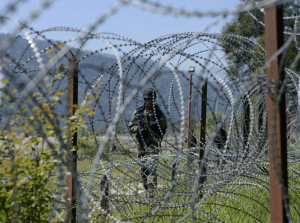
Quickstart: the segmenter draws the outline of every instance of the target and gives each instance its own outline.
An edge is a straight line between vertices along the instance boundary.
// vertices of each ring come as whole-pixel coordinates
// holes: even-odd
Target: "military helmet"
[[[154,98],[155,99],[156,98],[156,94],[155,90],[151,88],[148,88],[144,90],[143,96],[144,100],[146,98],[152,98],[150,99]]]

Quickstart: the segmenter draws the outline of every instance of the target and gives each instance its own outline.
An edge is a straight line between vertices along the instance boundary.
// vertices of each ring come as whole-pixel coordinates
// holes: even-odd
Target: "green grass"
[[[203,188],[207,190],[214,188],[213,192],[204,194],[204,198],[201,202],[196,195],[194,214],[195,222],[201,222],[205,221],[210,222],[270,222],[270,214],[269,205],[270,199],[268,190],[254,185],[262,179],[255,178],[244,175],[235,178],[224,186],[220,187],[215,186],[211,188],[210,184],[218,180],[215,178],[207,178],[209,187]],[[111,195],[110,206],[119,205],[117,209],[111,210],[110,214],[118,219],[123,221],[140,222],[175,222],[181,220],[184,222],[193,222],[191,217],[192,209],[190,205],[193,196],[189,195],[183,195],[188,189],[181,183],[186,180],[184,176],[179,179],[178,183],[172,192],[171,197],[166,199],[164,203],[159,202],[160,198],[166,197],[165,189],[171,187],[171,167],[164,172],[158,177],[158,184],[164,186],[164,189],[160,189],[155,193],[158,200],[146,201],[144,193],[131,198],[120,195]],[[292,218],[293,222],[300,222],[299,211],[300,213],[299,177],[293,177],[289,182],[289,197]],[[134,176],[132,172],[125,166],[113,167],[110,173],[111,177],[122,182],[118,187],[124,191],[127,189],[122,185],[128,182],[136,187],[140,180],[139,176]],[[119,162],[132,160],[136,156],[125,155],[121,156],[117,154],[111,156],[113,166]],[[78,172],[81,172],[93,164],[90,160],[78,161]],[[181,172],[186,172],[185,166],[181,166]],[[99,190],[93,191],[96,196],[100,195]],[[293,169],[299,169],[299,165],[293,165]],[[157,211],[150,213],[159,205],[160,205]],[[249,183],[249,185],[242,185],[238,182]],[[138,164],[132,168],[138,170]],[[175,207],[174,204],[179,204],[181,207]],[[166,169],[160,164],[160,169]],[[265,181],[264,186],[269,187]],[[140,203],[136,202],[137,198]],[[100,181],[98,178],[98,185]]]
[[[201,222],[205,221],[212,222],[256,222],[270,222],[269,199],[269,191],[264,188],[256,186],[259,179],[250,178],[247,176],[239,176],[221,188],[214,187],[215,191],[209,194],[204,194],[204,200],[200,201],[196,195],[194,217],[196,222]],[[167,195],[161,190],[157,190],[156,195],[159,201],[146,201],[143,195],[138,195],[133,199],[137,199],[143,203],[132,202],[129,198],[120,196],[111,198],[115,204],[125,202],[119,207],[118,211],[114,210],[109,213],[121,220],[135,222],[175,222],[181,220],[184,222],[192,222],[191,215],[192,210],[189,205],[191,201],[192,196],[179,194],[187,191],[187,188],[179,183],[187,180],[182,177],[170,198],[166,199],[164,203],[160,203],[159,199]],[[292,218],[293,222],[300,222],[300,217],[296,212],[300,210],[300,200],[297,194],[298,189],[294,188],[295,190],[289,192],[290,196],[290,203]],[[165,183],[166,188],[171,186],[170,181],[164,181],[159,178],[159,184]],[[299,185],[298,179],[290,180],[290,185]],[[169,207],[174,204],[180,204],[183,206],[177,207]],[[208,185],[217,179],[208,179]],[[152,214],[151,212],[160,204],[158,210]],[[239,182],[248,183],[253,185],[240,185]],[[164,177],[171,174],[169,171]],[[203,189],[211,189],[209,186]],[[182,204],[188,204],[186,207]]]

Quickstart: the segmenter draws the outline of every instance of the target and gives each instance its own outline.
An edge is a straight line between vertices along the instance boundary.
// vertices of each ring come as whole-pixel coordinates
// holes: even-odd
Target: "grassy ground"
[[[110,212],[114,216],[123,221],[140,222],[175,222],[179,221],[188,222],[192,222],[191,213],[194,213],[194,218],[195,222],[246,222],[270,222],[269,197],[269,193],[268,188],[264,188],[258,183],[261,178],[251,178],[247,176],[238,176],[224,186],[219,187],[212,185],[215,179],[208,179],[208,186],[204,189],[208,190],[213,188],[214,191],[204,194],[204,198],[201,200],[198,199],[198,195],[194,196],[190,194],[185,194],[188,189],[182,183],[188,179],[181,178],[177,181],[179,186],[174,188],[170,197],[166,198],[166,194],[164,189],[158,189],[155,196],[158,200],[147,201],[144,194],[133,197],[121,196],[116,197],[112,195],[113,204],[119,204],[118,208]],[[291,213],[293,222],[300,222],[300,217],[299,213],[300,207],[300,199],[296,189],[289,191]],[[167,182],[160,179],[159,184],[165,183],[167,189],[171,186],[170,181]],[[298,179],[290,180],[290,185],[299,185]],[[190,203],[193,201],[192,197],[196,198],[193,209]],[[172,173],[166,173],[164,177]],[[163,197],[166,199],[161,203]],[[243,185],[243,183],[248,183],[248,185]],[[267,185],[267,182],[261,185]]]
[[[219,187],[212,184],[219,181],[214,178],[208,178],[208,186],[203,189],[210,191],[203,196],[205,197],[200,200],[196,197],[186,193],[188,189],[184,183],[187,179],[183,176],[179,177],[176,187],[172,191],[171,196],[166,197],[166,188],[170,188],[172,185],[171,175],[172,176],[171,168],[159,173],[158,184],[165,187],[156,191],[156,196],[157,200],[147,201],[144,194],[137,194],[133,196],[117,195],[111,193],[110,202],[110,207],[115,206],[116,208],[110,211],[111,215],[123,221],[140,222],[175,222],[179,221],[186,222],[193,222],[192,212],[195,222],[256,222],[270,222],[269,197],[269,193],[268,188],[259,187],[259,185],[264,185],[268,187],[267,182],[259,183],[262,179],[243,175],[237,176],[225,185]],[[291,213],[293,222],[300,222],[300,208],[299,185],[300,179],[298,175],[289,180],[289,192]],[[111,177],[120,181],[117,187],[126,192],[125,184],[130,184],[136,186],[140,181],[139,176],[135,176],[126,166],[119,166],[111,169]],[[131,161],[137,157],[127,155],[121,156],[116,154],[112,156],[113,166],[122,161]],[[88,160],[78,161],[78,172],[81,172],[93,164]],[[93,192],[98,198],[100,195],[99,190]],[[135,169],[139,173],[137,165],[130,168]],[[299,169],[299,166],[294,166],[294,169]],[[186,173],[186,168],[181,170]],[[162,165],[160,169],[166,169]],[[243,185],[243,183],[248,183],[248,185]],[[165,198],[163,203],[161,198]],[[197,198],[193,202],[193,198]],[[109,221],[114,223],[114,220]]]
[[[145,200],[145,194],[138,194],[133,197],[118,195],[111,195],[110,200],[110,207],[117,205],[117,208],[110,211],[111,215],[123,221],[140,222],[175,222],[179,221],[188,222],[192,222],[191,213],[194,213],[195,222],[246,222],[270,222],[269,197],[269,191],[261,187],[250,185],[251,183],[258,185],[260,178],[250,178],[247,176],[237,176],[234,180],[219,188],[216,186],[212,187],[211,184],[217,180],[208,178],[208,186],[204,189],[208,190],[213,188],[215,190],[205,194],[203,199],[199,200],[197,194],[193,209],[191,206],[192,196],[189,194],[183,194],[187,192],[187,187],[182,184],[186,179],[180,176],[177,182],[178,186],[174,188],[170,197],[161,202],[161,198],[165,198],[166,194],[166,189],[171,187],[171,168],[159,177],[158,184],[165,187],[156,191],[156,196],[157,200],[149,201]],[[299,183],[300,177],[293,177],[289,182],[290,187],[289,192],[290,207],[293,222],[300,222],[299,211],[300,213]],[[115,179],[121,176],[126,167],[122,166],[117,168],[113,168],[110,175]],[[81,172],[92,164],[89,160],[85,160],[78,162],[78,172]],[[133,160],[128,156],[123,156],[123,160],[118,154],[113,156],[114,163],[126,160]],[[123,183],[132,178],[133,174],[128,169],[122,181]],[[131,184],[138,185],[138,180],[132,180]],[[120,189],[126,190],[121,184]],[[99,190],[95,195],[100,196]],[[237,184],[241,182],[249,185]],[[115,222],[112,219],[108,222]],[[295,166],[296,170],[299,167]]]

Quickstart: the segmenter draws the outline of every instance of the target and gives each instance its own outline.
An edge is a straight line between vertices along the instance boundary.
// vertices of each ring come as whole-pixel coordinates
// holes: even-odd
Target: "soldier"
[[[217,136],[216,136],[214,141],[221,155],[222,153],[223,155],[223,151],[225,147],[227,138],[227,133],[222,127],[222,123],[219,119],[217,122],[217,128],[220,127],[218,132]],[[225,164],[225,160],[222,160],[222,156],[221,158],[220,156],[221,160],[220,158],[217,162],[218,166],[222,166],[220,167],[223,168],[223,164]],[[229,149],[228,146],[227,149]]]
[[[155,90],[151,88],[147,88],[143,93],[144,101],[144,105],[136,110],[134,111],[133,115],[129,124],[129,131],[136,134],[136,138],[138,154],[138,158],[143,158],[140,163],[141,167],[141,175],[144,187],[147,192],[146,197],[149,198],[154,198],[154,190],[157,185],[157,176],[156,171],[157,163],[156,158],[151,155],[158,154],[160,150],[161,142],[165,133],[167,127],[166,122],[166,118],[164,114],[161,110],[158,105],[155,104],[156,94]]]

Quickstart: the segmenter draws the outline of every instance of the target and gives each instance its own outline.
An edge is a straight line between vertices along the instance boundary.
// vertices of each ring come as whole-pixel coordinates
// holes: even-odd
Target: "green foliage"
[[[226,59],[229,66],[229,70],[235,75],[248,75],[256,70],[262,66],[262,64],[260,61],[256,61],[247,51],[248,45],[242,45],[240,41],[233,41],[229,43],[223,40],[222,44],[223,50],[226,55]],[[235,15],[234,19],[228,23],[223,27],[223,34],[232,34],[249,38],[260,45],[264,50],[265,44],[264,27],[257,21],[247,12],[243,12]],[[285,52],[284,61],[285,67],[290,68],[298,52],[293,41]],[[300,9],[299,5],[291,3],[285,3],[284,6],[284,16],[295,16],[299,15]],[[294,28],[294,20],[284,20],[284,32],[293,32]],[[260,21],[264,24],[264,14],[257,9],[249,12]],[[299,70],[300,64],[298,61],[292,69]],[[286,41],[291,35],[285,34],[284,37]],[[243,50],[232,50],[235,49],[242,49],[244,46]],[[245,1],[249,3],[249,0]],[[263,54],[265,53],[261,51]]]
[[[46,138],[55,137],[53,129],[57,127],[51,120],[54,118],[53,108],[56,100],[49,104],[43,96],[36,97],[38,106],[32,108],[30,117],[28,114],[28,107],[19,108],[18,112],[11,116],[11,121],[8,128],[0,133],[0,150],[2,154],[0,162],[0,177],[1,181],[0,186],[1,193],[0,198],[0,222],[48,222],[48,217],[52,210],[52,204],[55,198],[56,182],[51,176],[55,166],[59,145],[52,144],[53,150],[49,150],[46,142]],[[33,95],[37,95],[37,92],[33,92]],[[9,91],[6,95],[9,96]]]
[[[26,150],[23,151],[13,156],[2,159],[0,163],[0,178],[2,181],[0,185],[0,222],[48,222],[48,217],[52,210],[52,204],[54,200],[54,192],[56,188],[55,178],[51,178],[51,174],[55,166],[55,161],[50,151],[44,150],[42,151],[37,159],[33,159],[32,156],[26,156],[25,154]]]
[[[55,57],[59,52],[59,50],[54,49],[56,48],[52,48],[50,49],[45,53],[47,54],[53,52],[55,52],[55,56],[52,57],[48,60],[52,62],[53,62],[55,58]],[[60,49],[64,47],[65,46],[60,43],[58,42],[60,41],[55,41],[54,45],[56,45],[54,46]]]
[[[64,94],[64,91],[54,91],[53,84],[58,76],[63,75],[64,67],[60,66],[54,74],[50,84],[44,81],[38,86],[38,90],[33,92],[23,101],[32,101],[35,106],[29,107],[24,104],[20,106],[16,106],[15,102],[18,97],[18,90],[10,88],[8,81],[5,91],[4,89],[5,97],[10,100],[5,106],[14,107],[16,112],[11,115],[9,124],[0,133],[0,222],[48,222],[53,208],[52,205],[57,197],[58,186],[57,178],[51,174],[65,169],[64,165],[59,171],[56,165],[66,162],[67,153],[71,150],[70,145],[70,137],[79,130],[86,129],[85,122],[85,118],[93,112],[89,107],[91,96],[87,100],[80,105],[74,105],[75,115],[67,117],[64,115],[60,116],[56,114],[55,107],[61,103],[61,98]],[[65,149],[69,144],[69,151]],[[58,198],[64,202],[63,198]],[[47,92],[42,95],[41,92]]]

